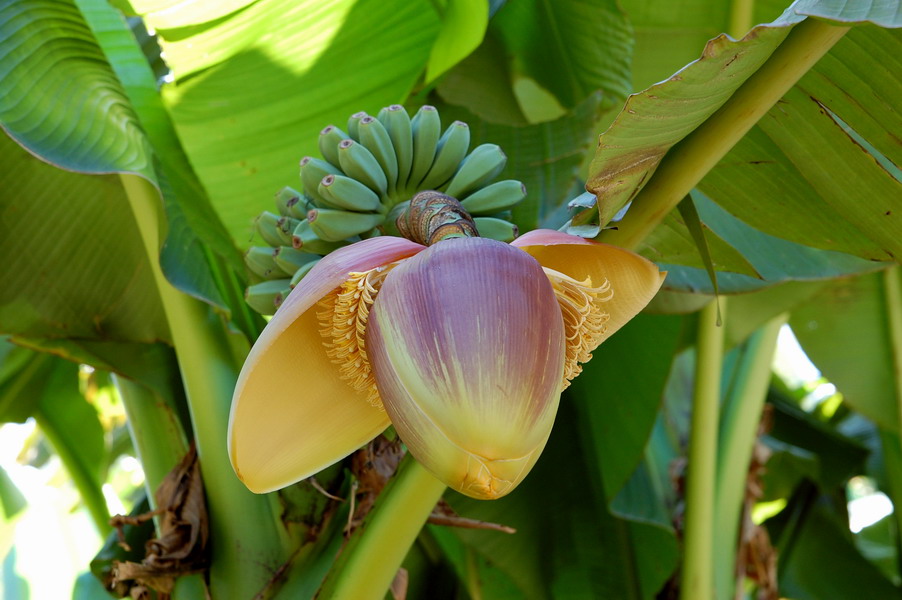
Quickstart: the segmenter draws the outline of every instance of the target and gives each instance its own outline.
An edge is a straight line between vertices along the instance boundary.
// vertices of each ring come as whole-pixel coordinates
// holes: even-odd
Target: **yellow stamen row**
[[[320,334],[325,338],[324,344],[328,356],[339,368],[340,377],[348,382],[356,391],[365,393],[369,403],[378,408],[383,408],[374,377],[366,352],[365,335],[370,308],[386,275],[395,264],[391,264],[363,272],[351,272],[347,280],[332,293],[323,298],[318,304],[324,309],[316,314],[321,326]]]
[[[610,300],[614,293],[607,278],[599,287],[593,287],[590,277],[581,282],[554,270],[542,267],[553,287],[561,309],[564,322],[566,345],[566,357],[562,390],[567,388],[572,380],[583,370],[581,364],[589,361],[592,357],[591,353],[600,343],[606,331],[606,324],[610,317],[609,313],[603,311],[602,304]]]

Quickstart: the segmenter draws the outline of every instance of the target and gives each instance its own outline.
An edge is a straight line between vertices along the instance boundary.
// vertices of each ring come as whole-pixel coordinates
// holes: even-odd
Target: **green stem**
[[[716,463],[718,432],[718,422],[724,338],[723,327],[717,326],[717,303],[711,302],[702,309],[699,318],[694,393],[688,454],[684,555],[680,596],[682,600],[712,600],[714,591],[713,560],[714,493],[716,478]],[[726,318],[726,301],[722,298],[721,313]]]
[[[84,464],[72,453],[70,445],[65,441],[56,426],[56,421],[47,417],[44,413],[43,409],[37,406],[32,414],[38,426],[52,445],[75,485],[101,537],[105,538],[112,530],[110,523],[110,515],[102,489],[102,483],[98,481],[96,476],[87,469]]]
[[[647,185],[639,193],[627,215],[618,225],[618,229],[606,229],[598,238],[602,241],[626,248],[635,248],[732,148],[771,107],[848,31],[849,27],[838,27],[813,19],[807,19],[795,27],[762,67],[743,84],[719,110],[667,153]]]
[[[375,506],[364,523],[355,533],[330,572],[317,597],[321,600],[382,600],[407,553],[446,487],[409,454],[403,460],[396,474],[377,499]]]
[[[754,15],[754,0],[732,0],[730,11],[730,17],[728,29],[727,31],[732,38],[737,39],[741,39],[752,27]]]
[[[112,378],[125,408],[130,435],[145,475],[145,487],[151,508],[157,508],[154,494],[165,477],[180,461],[188,450],[188,443],[176,410],[164,399],[144,386],[114,374]],[[173,597],[180,600],[198,600],[206,597],[202,574],[182,576],[177,582]],[[158,517],[155,521],[158,528]]]
[[[269,498],[252,494],[239,481],[231,468],[226,441],[230,402],[237,376],[222,321],[202,302],[180,292],[166,280],[159,266],[160,231],[162,222],[159,192],[150,182],[137,176],[121,175],[121,180],[128,197],[143,240],[170,329],[187,396],[206,493],[210,518],[212,554],[211,581],[214,597],[250,598],[268,581],[272,572],[288,555],[278,531]]]
[[[144,386],[113,374],[112,379],[121,397],[126,414],[130,435],[145,475],[145,485],[152,510],[156,508],[154,493],[168,473],[178,464],[188,450],[188,445],[185,434],[175,410],[161,397]]]
[[[731,389],[725,400],[720,424],[714,520],[717,533],[717,542],[714,551],[714,574],[718,598],[730,598],[734,596],[735,565],[748,470],[771,377],[771,368],[779,331],[789,318],[787,313],[775,318],[753,334],[747,342]]]
[[[892,361],[899,428],[902,432],[902,281],[902,269],[897,265],[883,271],[884,304],[886,308]],[[898,530],[902,537],[902,507],[899,503],[902,498],[902,478],[897,471],[893,472],[887,468],[895,504],[898,508],[894,512]],[[898,467],[899,459],[902,454],[902,446],[897,446],[892,452],[888,453],[893,455],[893,461]],[[883,435],[882,439],[885,445],[888,438],[898,442],[902,439],[902,433],[889,436]],[[888,459],[887,466],[891,464]]]

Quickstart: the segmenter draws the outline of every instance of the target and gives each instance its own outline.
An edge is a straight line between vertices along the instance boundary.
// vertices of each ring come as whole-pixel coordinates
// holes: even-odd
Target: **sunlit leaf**
[[[159,31],[165,55],[176,77],[175,83],[164,87],[164,97],[186,150],[219,215],[236,242],[243,247],[251,243],[253,218],[264,210],[273,210],[273,195],[286,185],[298,185],[297,163],[304,155],[318,155],[318,132],[331,122],[344,129],[349,115],[364,110],[374,114],[382,107],[405,100],[423,69],[440,22],[428,2],[341,1],[327,5],[313,0],[261,0],[223,19],[194,27]]]
[[[426,68],[426,84],[430,83],[475,50],[482,41],[488,24],[489,8],[485,0],[450,0],[446,3],[442,17],[442,26],[432,48]]]

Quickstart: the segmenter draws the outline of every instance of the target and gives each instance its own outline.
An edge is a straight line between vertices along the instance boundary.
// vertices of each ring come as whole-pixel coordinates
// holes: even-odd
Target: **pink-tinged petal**
[[[560,308],[551,285],[537,261],[506,244],[483,238],[443,240],[394,268],[386,278],[371,311],[366,340],[380,395],[398,433],[415,457],[445,483],[463,493],[478,498],[497,498],[511,491],[532,467],[548,438],[558,406],[564,362],[564,332]]]
[[[628,250],[551,230],[533,230],[514,240],[511,245],[518,247],[533,256],[541,265],[565,274],[579,281],[590,278],[593,286],[600,286],[606,279],[610,282],[613,293],[611,299],[603,304],[603,309],[611,315],[601,342],[624,325],[648,304],[662,285],[667,272],[661,272],[654,263]]]
[[[229,447],[232,464],[239,477],[254,492],[262,493],[283,487],[313,474],[349,454],[383,431],[389,423],[387,414],[368,403],[365,394],[356,391],[339,376],[338,368],[327,356],[317,317],[317,302],[344,282],[350,272],[364,271],[409,257],[423,250],[422,246],[401,238],[377,237],[344,247],[323,258],[301,281],[284,302],[252,348],[239,377],[233,397],[229,427]]]
[[[598,243],[581,237],[554,230],[544,229],[536,229],[528,232],[520,236],[510,243],[512,246],[521,247],[537,245],[543,246],[562,244],[567,244],[590,245]]]

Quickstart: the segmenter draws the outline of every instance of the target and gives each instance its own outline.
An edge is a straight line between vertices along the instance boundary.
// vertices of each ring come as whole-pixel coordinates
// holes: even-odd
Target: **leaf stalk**
[[[269,497],[253,495],[236,477],[229,461],[226,438],[231,398],[237,378],[237,370],[231,357],[223,323],[204,303],[179,291],[166,280],[159,263],[160,233],[162,222],[159,192],[149,181],[138,176],[125,174],[120,177],[135,216],[169,325],[187,397],[207,498],[210,520],[212,553],[211,582],[214,596],[250,597],[269,579],[271,572],[281,564],[288,553],[276,524]]]
[[[605,229],[599,237],[601,241],[633,250],[735,145],[850,28],[835,26],[819,20],[809,18],[795,27],[762,67],[741,86],[720,109],[667,153],[648,183],[642,188],[629,211],[616,229]]]
[[[729,598],[734,596],[735,567],[744,496],[746,491],[748,470],[771,377],[771,369],[778,336],[789,315],[783,314],[776,317],[754,333],[746,343],[730,390],[725,399],[720,424],[716,481],[716,502],[714,514],[715,529],[718,533],[714,550],[714,574],[718,598]]]
[[[680,600],[714,600],[713,553],[715,492],[717,469],[717,451],[719,411],[724,341],[724,328],[717,325],[717,303],[711,302],[702,309],[699,318],[693,403],[688,454],[687,486],[685,498],[686,508],[684,547],[684,560],[680,590]],[[726,299],[722,299],[721,314],[726,317]]]
[[[364,523],[354,534],[325,581],[318,596],[323,600],[382,600],[410,548],[446,487],[409,454],[406,454],[397,472],[377,499],[375,506]]]

